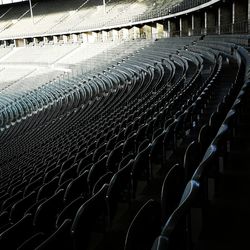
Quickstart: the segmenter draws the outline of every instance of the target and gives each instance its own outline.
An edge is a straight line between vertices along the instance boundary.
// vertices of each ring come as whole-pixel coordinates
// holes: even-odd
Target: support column
[[[83,43],[84,42],[88,42],[88,34],[87,33],[83,33],[81,34],[82,38]]]
[[[112,35],[113,41],[118,41],[119,39],[119,34],[118,30],[113,29],[112,31]]]
[[[107,41],[108,39],[108,32],[103,30],[101,34],[102,38],[102,41]]]
[[[72,36],[74,44],[75,43],[79,42],[78,41],[78,35],[77,34],[73,34]]]
[[[53,36],[53,40],[54,44],[58,43],[58,39],[59,41],[58,36]]]
[[[221,32],[221,9],[219,6],[218,11],[218,33],[220,36]]]
[[[248,13],[247,17],[248,15],[247,21],[248,19],[248,32],[250,32],[250,22],[249,24],[250,16],[250,0],[248,0]]]
[[[64,44],[68,42],[68,38],[67,35],[63,35],[63,40]]]
[[[97,32],[92,32],[90,33],[89,33],[88,37],[88,41],[92,43],[96,41],[97,41],[98,36]]]
[[[192,14],[191,21],[191,28],[192,32],[191,30],[192,35],[194,35],[195,23],[195,19],[194,14]]]
[[[235,2],[233,2],[232,5],[232,24],[234,27],[235,21]],[[233,28],[232,26],[232,30],[233,32]]]
[[[43,37],[43,41],[44,43],[48,43],[48,37]]]
[[[167,33],[167,37],[171,37],[171,31],[172,33],[171,26],[171,21],[169,20],[168,19],[167,28],[168,26],[167,31],[168,29]]]
[[[157,38],[163,38],[164,36],[164,25],[160,23],[158,23],[156,24],[157,34]]]
[[[205,11],[204,16],[204,34],[207,35],[208,19],[207,11]]]
[[[181,36],[182,38],[183,34],[182,31],[183,33],[182,26],[182,17],[180,17],[179,22],[180,38]]]
[[[26,38],[24,38],[23,41],[24,46],[27,46],[28,43]]]
[[[37,38],[33,38],[33,42],[36,46],[39,42]]]
[[[122,31],[123,36],[122,34],[122,36],[123,40],[128,40],[129,38],[129,30],[127,28],[123,28]]]
[[[151,26],[151,38],[156,39],[158,38],[157,25],[156,23],[152,23]]]

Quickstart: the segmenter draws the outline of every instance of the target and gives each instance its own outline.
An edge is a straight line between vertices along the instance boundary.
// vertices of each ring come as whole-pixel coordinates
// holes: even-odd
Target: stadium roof
[[[20,2],[24,2],[29,0],[0,0],[0,5],[9,4]]]

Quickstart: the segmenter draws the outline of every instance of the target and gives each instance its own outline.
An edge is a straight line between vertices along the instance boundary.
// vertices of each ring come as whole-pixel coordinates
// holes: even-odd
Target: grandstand
[[[249,165],[250,88],[249,27],[248,19],[250,2],[246,0],[154,0],[49,0],[7,1],[1,0],[0,5],[0,224],[0,249],[13,250],[50,250],[54,249],[77,250],[136,250],[169,250],[246,249],[248,245],[248,227],[250,218],[249,185],[250,176]]]

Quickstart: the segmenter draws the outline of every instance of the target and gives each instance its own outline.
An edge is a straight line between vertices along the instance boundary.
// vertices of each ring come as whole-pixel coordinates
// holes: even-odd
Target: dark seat
[[[122,153],[123,149],[123,145],[125,145],[122,143],[120,144],[113,149],[110,153],[107,159],[106,165],[107,165],[108,170],[112,172],[116,172],[118,168],[120,162],[122,158],[123,152]]]
[[[74,178],[77,176],[77,170],[78,164],[76,164],[78,163],[74,164],[70,167],[61,173],[59,180],[58,185],[60,185],[71,178],[73,179]]]
[[[62,163],[60,171],[61,171],[61,172],[66,170],[72,166],[74,164],[75,160],[75,156],[73,156],[71,157]]]
[[[127,165],[130,161],[131,160],[135,159],[134,158],[134,155],[133,154],[129,154],[125,156],[124,157],[119,164],[118,168],[118,172],[120,170]]]
[[[0,248],[5,250],[7,245],[7,249],[11,250],[15,250],[21,243],[31,235],[33,231],[32,222],[32,218],[31,214],[26,214],[23,218],[18,221],[13,225],[0,234]]]
[[[23,195],[26,196],[33,191],[34,191],[41,187],[43,183],[43,177],[39,177],[38,179],[34,181],[27,185],[24,191]]]
[[[75,250],[85,249],[90,244],[91,240],[92,232],[99,232],[104,230],[106,207],[105,198],[108,187],[106,183],[100,191],[93,196],[88,200],[79,208],[75,217],[73,221],[71,229],[71,233],[73,240]]]
[[[166,237],[159,235],[161,236],[159,236],[155,239],[152,247],[151,250],[167,250],[168,248],[168,239]]]
[[[92,163],[93,156],[93,152],[87,155],[79,161],[78,166],[77,174],[78,173],[79,175],[80,171],[82,171],[84,169],[86,168],[84,167],[90,166],[88,165]]]
[[[124,156],[131,153],[133,154],[137,151],[135,151],[136,145],[136,133],[133,133],[124,143],[123,150],[123,154]]]
[[[107,143],[104,143],[96,149],[93,154],[93,158],[92,161],[94,162],[98,161],[100,156],[104,154],[106,151],[106,149]]]
[[[186,186],[178,206],[173,212],[165,224],[161,232],[161,236],[163,236],[168,239],[168,248],[166,248],[170,250],[183,249],[189,249],[191,246],[191,241],[190,234],[191,236],[190,212],[192,207],[196,201],[199,191],[200,186],[198,182],[191,180]]]
[[[80,196],[84,196],[88,195],[89,191],[88,190],[87,180],[88,172],[89,172],[87,169],[86,171],[76,178],[69,183],[66,189],[64,196],[64,203],[67,204],[72,201],[76,198]]]
[[[89,171],[87,179],[88,187],[89,187],[89,191],[91,194],[94,185],[98,180],[101,176],[102,176],[107,172],[107,168],[106,164],[108,156],[106,154],[105,156],[92,166],[90,170]]]
[[[151,144],[150,143],[140,152],[139,152],[135,158],[131,174],[132,180],[132,193],[134,198],[136,196],[137,186],[139,180],[142,179],[149,181],[150,174],[149,173],[149,156],[151,148]]]
[[[80,207],[87,199],[81,196],[74,200],[66,206],[63,209],[59,214],[57,217],[56,222],[56,228],[60,227],[60,225],[65,221],[63,220],[69,219],[73,220],[77,212]]]
[[[112,178],[109,184],[109,187],[107,191],[106,198],[108,206],[108,217],[109,223],[110,225],[117,211],[117,206],[119,201],[125,201],[129,203],[131,199],[131,173],[134,162],[134,160],[130,160],[127,164],[126,166],[125,166],[116,173]]]
[[[43,183],[46,183],[50,181],[60,173],[60,171],[61,167],[59,166],[58,166],[54,168],[49,171],[45,174],[43,179]]]
[[[177,207],[180,201],[183,192],[185,187],[184,170],[184,168],[179,164],[175,164],[169,171],[166,176],[163,182],[161,192],[161,203],[162,221],[163,225],[165,224],[171,214]]]
[[[35,203],[36,199],[36,192],[34,191],[22,199],[16,202],[12,207],[10,212],[10,216],[9,218],[12,223],[14,223],[18,220],[22,218],[25,212],[31,205]]]
[[[16,202],[21,199],[22,199],[23,193],[24,192],[20,191],[18,192],[7,199],[2,203],[1,208],[2,211],[7,209],[7,208],[11,206]]]
[[[4,227],[8,224],[9,224],[9,213],[7,211],[3,211],[0,215],[0,231],[2,231],[1,228]]]
[[[129,227],[127,232],[125,241],[124,250],[145,249],[150,249],[153,243],[155,238],[160,232],[161,227],[160,226],[160,204],[157,202],[151,199],[144,204],[137,213],[131,223]]]
[[[46,237],[44,233],[39,232],[34,234],[33,235],[23,242],[17,249],[18,250],[32,250],[34,249],[44,241]]]
[[[109,184],[112,177],[113,177],[114,173],[109,171],[108,172],[104,174],[104,175],[100,177],[94,185],[93,187],[92,194],[93,195],[99,191],[102,187],[105,184]]]
[[[203,156],[201,150],[201,144],[197,141],[192,141],[188,146],[185,152],[184,157],[183,164],[185,172],[185,179],[187,183],[191,178],[194,172],[198,166],[201,161]]]
[[[48,199],[43,202],[43,203],[39,205],[34,216],[33,223],[37,231],[41,232],[48,233],[52,232],[55,227],[55,224],[56,218],[58,214],[62,208],[63,204],[63,196],[64,192],[63,190],[59,190],[58,192]]]
[[[50,181],[41,186],[39,190],[38,189],[37,197],[37,201],[41,199],[49,197],[53,195],[58,185],[59,177],[57,176],[55,177]]]
[[[50,236],[38,246],[34,249],[37,250],[42,250],[55,249],[66,250],[73,249],[72,246],[73,248],[72,240],[70,236],[70,230],[72,222],[71,220],[67,219],[59,226],[61,227],[57,228],[55,232],[53,232],[51,236]]]

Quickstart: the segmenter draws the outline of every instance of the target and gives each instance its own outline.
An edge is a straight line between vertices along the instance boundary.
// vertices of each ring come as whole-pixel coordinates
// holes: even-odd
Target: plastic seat
[[[93,187],[92,194],[93,195],[99,191],[102,187],[105,184],[109,184],[114,174],[113,172],[108,171],[108,172],[104,174],[104,175],[99,178]]]
[[[77,163],[75,164],[74,164],[70,167],[61,173],[59,180],[58,185],[60,185],[66,181],[70,179],[74,179],[77,175],[77,171],[78,165]]]
[[[0,234],[0,248],[2,249],[6,249],[6,245],[9,250],[14,250],[26,239],[31,235],[33,231],[32,222],[32,218],[31,214],[26,214],[25,216],[10,227]]]
[[[113,149],[110,153],[107,159],[106,165],[107,165],[108,170],[112,172],[116,172],[118,168],[118,166],[122,158],[123,152],[122,154],[123,149],[123,145],[125,145],[122,143],[120,144]]]
[[[64,198],[64,203],[66,204],[72,201],[78,197],[79,196],[84,196],[88,195],[88,189],[87,180],[88,172],[86,169],[86,171],[76,178],[69,183],[65,191]]]
[[[43,183],[48,183],[50,181],[60,173],[60,171],[61,167],[59,166],[55,167],[54,169],[52,169],[45,174],[43,179]]]
[[[59,214],[56,220],[56,227],[58,228],[66,219],[70,219],[73,220],[76,214],[76,213],[80,207],[86,200],[86,198],[80,196],[74,200],[65,207],[63,209]]]
[[[198,182],[192,180],[187,183],[179,204],[177,208],[173,212],[165,224],[161,232],[161,236],[163,236],[169,240],[167,249],[171,250],[178,249],[189,249],[191,246],[191,240],[190,235],[191,229],[190,220],[186,218],[190,215],[190,211],[192,207],[195,203],[198,195],[200,186]]]
[[[120,170],[127,165],[130,161],[131,160],[135,159],[134,158],[134,155],[133,154],[129,154],[125,156],[124,157],[119,164],[118,168],[118,172]]]
[[[177,207],[180,201],[183,192],[185,187],[184,170],[184,168],[179,164],[175,164],[169,171],[164,179],[161,190],[161,202],[162,224],[164,225],[171,214]]]
[[[39,205],[34,216],[33,223],[37,231],[47,233],[51,232],[54,228],[57,215],[60,211],[62,209],[63,203],[63,194],[64,194],[63,190],[59,190],[56,194],[51,197],[43,202],[43,203]]]
[[[55,232],[53,232],[51,236],[50,236],[38,246],[34,249],[37,250],[58,249],[67,250],[72,249],[73,244],[70,235],[70,230],[72,221],[68,219],[67,219],[59,226],[61,227],[57,228]]]
[[[136,133],[133,133],[124,143],[123,150],[123,154],[124,156],[130,154],[130,153],[134,154],[136,151],[135,152],[136,146]]]
[[[18,250],[32,250],[34,249],[44,241],[46,237],[44,233],[40,232],[36,233],[29,238],[24,241],[17,249]]]
[[[106,151],[106,147],[107,143],[104,143],[96,149],[93,154],[93,158],[92,161],[94,162],[98,161],[98,160],[101,154],[102,156]]]
[[[16,202],[22,198],[23,194],[23,193],[24,192],[20,191],[18,192],[4,201],[1,206],[1,209],[2,211],[7,209],[7,208],[11,206]]]
[[[200,143],[196,141],[192,141],[188,146],[185,152],[184,157],[183,164],[185,172],[185,180],[188,181],[190,180],[194,172],[198,166],[201,161],[203,156],[201,150],[201,145]]]
[[[104,223],[105,219],[104,217],[106,213],[106,207],[105,198],[108,187],[106,183],[102,188],[102,189],[88,200],[79,208],[75,217],[73,221],[71,229],[71,233],[73,240],[74,249],[78,250],[87,248],[90,244],[92,232],[99,232],[104,230]]]
[[[106,154],[105,156],[92,166],[88,174],[87,181],[90,193],[91,193],[95,183],[97,182],[100,177],[104,175],[107,171],[107,167],[106,164],[108,156]]]
[[[130,160],[127,164],[126,166],[125,166],[116,173],[112,178],[109,184],[109,187],[107,191],[106,198],[108,206],[108,217],[109,223],[110,225],[117,211],[118,202],[123,201],[127,201],[125,202],[130,203],[131,197],[131,173],[134,162],[134,160]]]
[[[132,180],[133,185],[132,188],[133,197],[137,196],[136,195],[137,186],[139,179],[146,179],[148,182],[149,180],[150,175],[149,170],[150,172],[149,165],[149,157],[151,148],[151,144],[148,144],[148,145],[145,149],[138,153],[136,157],[135,158],[131,174]],[[144,178],[142,178],[143,176],[144,174]]]
[[[59,177],[57,176],[55,177],[50,181],[41,186],[39,190],[38,189],[37,197],[37,201],[39,201],[41,199],[49,197],[53,195],[58,185]]]
[[[161,236],[158,236],[155,240],[151,249],[152,250],[167,250],[168,248],[168,242],[169,242],[167,238],[163,236],[159,235]]]
[[[37,190],[38,189],[42,186],[43,182],[43,177],[39,177],[38,179],[34,181],[27,185],[24,191],[23,195],[26,196],[33,191]]]
[[[61,167],[60,171],[64,171],[69,168],[73,165],[75,161],[75,157],[73,156],[71,157],[64,162],[63,163],[61,166]]]
[[[80,170],[81,170],[90,165],[91,163],[92,165],[93,153],[91,153],[89,154],[80,160],[79,165],[78,163],[78,168],[77,172],[79,175]]]
[[[125,242],[124,250],[145,249],[150,249],[153,244],[155,238],[160,232],[161,227],[160,226],[160,204],[157,202],[151,199],[144,204],[137,213],[131,223],[127,232]]]

